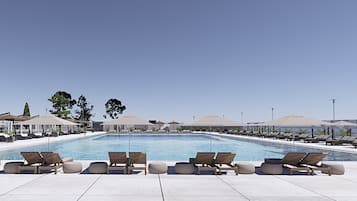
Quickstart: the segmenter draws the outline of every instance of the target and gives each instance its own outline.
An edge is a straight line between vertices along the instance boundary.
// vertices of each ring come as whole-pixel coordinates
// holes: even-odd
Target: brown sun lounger
[[[329,154],[327,153],[308,153],[304,159],[300,162],[300,165],[303,166],[307,167],[311,169],[311,173],[312,175],[314,171],[320,171],[327,172],[331,177],[331,168],[327,166],[323,166],[321,165],[321,161]]]
[[[25,170],[29,170],[33,171],[34,174],[36,174],[39,172],[39,168],[43,163],[43,159],[39,152],[21,152],[22,157],[23,157],[26,162],[26,164],[22,166],[18,167],[18,169],[19,173],[20,173]]]
[[[144,170],[146,176],[147,172],[147,160],[146,153],[144,152],[129,152],[129,164],[128,169],[127,169],[129,173],[134,170]]]
[[[236,155],[236,153],[228,152],[218,152],[216,157],[213,161],[213,163],[218,169],[218,170],[220,174],[222,170],[233,170],[237,176],[238,174],[238,166],[234,165],[233,162],[234,159]]]
[[[109,171],[122,170],[124,174],[126,174],[127,168],[127,161],[126,152],[108,152],[109,158],[109,165],[107,171],[108,174],[111,172]]]
[[[53,153],[44,153],[46,154],[42,155],[43,157],[43,163],[40,167],[39,165],[39,172],[40,174],[42,170],[53,171],[54,171],[56,175],[59,169],[63,167],[63,163],[62,159],[58,153],[51,152]]]
[[[311,169],[307,167],[303,166],[300,165],[300,162],[306,157],[307,153],[292,152],[288,152],[282,159],[265,159],[265,163],[281,164],[290,171],[290,174],[293,174],[294,171],[305,171],[309,174]]]
[[[196,157],[190,159],[190,163],[193,163],[197,168],[197,174],[200,174],[202,170],[203,171],[213,171],[215,175],[216,173],[217,167],[213,165],[214,158],[215,156],[215,152],[197,152]]]
[[[60,157],[61,159],[61,163],[70,162],[74,161],[73,160],[72,158],[64,158]],[[51,156],[52,153],[55,153],[53,152],[41,152],[42,157],[45,158],[48,156]]]

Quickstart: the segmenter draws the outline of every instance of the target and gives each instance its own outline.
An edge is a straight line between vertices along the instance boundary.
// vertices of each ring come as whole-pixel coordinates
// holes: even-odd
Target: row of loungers
[[[76,132],[70,131],[72,132],[64,131],[59,133],[55,132],[49,132],[41,133],[43,132],[27,133],[21,133],[23,134],[18,133],[13,136],[7,134],[1,133],[0,134],[0,142],[12,142],[16,140],[25,140],[34,138],[51,137],[57,137],[63,135],[76,134],[80,134],[80,132]]]
[[[325,142],[326,145],[339,145],[348,144],[353,145],[356,149],[357,147],[357,138],[352,136],[339,136],[335,138],[332,138],[332,135],[319,135],[311,136],[310,134],[306,134],[284,133],[263,133],[248,131],[228,131],[227,134],[237,135],[250,136],[267,138],[282,139],[292,141],[302,141],[306,143],[314,143]]]
[[[274,170],[269,170],[269,168],[274,168],[278,166],[280,168],[287,168],[290,172],[290,174],[303,171],[310,175],[313,175],[314,171],[321,171],[331,176],[331,167],[322,164],[322,160],[329,154],[325,153],[312,153],[290,152],[282,158],[277,159],[275,158],[266,158],[260,167],[267,169],[264,173],[274,172]],[[234,164],[234,158],[236,157],[236,153],[228,152],[218,152],[217,154],[214,152],[197,152],[195,158],[189,158],[189,162],[186,164],[192,164],[197,170],[197,174],[199,174],[203,171],[211,171],[215,174],[220,174],[224,171],[233,171],[237,176],[239,172],[238,164]],[[26,162],[26,163],[18,167],[18,171],[15,173],[20,173],[27,170],[35,174],[40,173],[43,171],[53,171],[57,173],[58,169],[62,168],[64,163],[74,161],[70,158],[61,158],[58,153],[50,152],[20,152]],[[129,173],[135,170],[139,170],[144,171],[147,175],[147,156],[145,152],[129,152],[128,158],[126,152],[108,152],[109,160],[109,167],[106,162],[93,162],[90,164],[98,164],[102,165],[105,164],[105,172],[108,174],[114,171],[123,171],[124,174]]]
[[[218,169],[218,173],[221,173],[222,170],[233,170],[238,175],[238,167],[233,164],[234,159],[236,155],[235,153],[227,152],[217,152],[217,156],[215,152],[198,152],[195,158],[190,158],[189,161],[192,164],[197,167],[198,173],[199,175],[201,171],[212,171],[216,174]],[[108,152],[109,160],[108,173],[115,170],[120,170],[124,172],[124,173],[133,171],[134,170],[144,170],[147,175],[146,168],[146,164],[147,162],[146,157],[146,153],[140,152],[129,152],[129,158],[126,157],[126,152]],[[136,166],[141,165],[143,166]]]

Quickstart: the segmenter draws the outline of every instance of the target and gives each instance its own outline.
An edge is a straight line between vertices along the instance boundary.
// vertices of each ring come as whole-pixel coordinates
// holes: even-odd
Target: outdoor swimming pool
[[[234,152],[238,154],[235,160],[244,161],[263,161],[264,158],[281,157],[288,152],[320,152],[325,150],[308,148],[299,146],[290,145],[252,140],[240,139],[234,139],[226,137],[202,134],[133,134],[129,135],[125,134],[105,134],[73,140],[40,145],[0,152],[0,160],[12,160],[23,159],[20,155],[20,151],[50,151],[59,152],[62,157],[71,157],[77,160],[108,160],[108,151],[125,151],[123,152],[136,151],[147,152],[148,160],[177,161],[184,161],[191,157],[195,156],[196,152],[202,151],[225,152]],[[327,160],[350,161],[350,160],[357,161],[357,154],[352,154],[333,151],[328,151],[329,153]]]

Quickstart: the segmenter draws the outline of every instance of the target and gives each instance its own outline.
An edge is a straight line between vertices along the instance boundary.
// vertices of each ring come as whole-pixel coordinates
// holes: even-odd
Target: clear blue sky
[[[28,100],[32,114],[44,114],[50,103],[46,100],[58,90],[69,91],[74,97],[84,94],[95,107],[95,119],[102,119],[105,101],[111,97],[120,99],[128,108],[125,114],[133,114],[148,119],[191,121],[193,116],[198,117],[209,114],[223,115],[231,119],[240,120],[240,113],[244,112],[244,121],[262,121],[271,119],[271,106],[275,108],[275,117],[291,114],[300,114],[321,119],[332,118],[331,96],[336,98],[336,118],[341,119],[357,119],[357,11],[357,1],[288,1],[284,0],[260,1],[217,0],[143,1],[32,1],[2,0],[0,4],[0,87],[1,91],[0,112],[22,113],[24,103]]]

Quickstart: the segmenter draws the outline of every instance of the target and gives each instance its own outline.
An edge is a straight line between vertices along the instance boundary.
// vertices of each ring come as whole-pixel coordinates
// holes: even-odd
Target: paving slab
[[[238,192],[233,189],[228,185],[221,181],[217,176],[211,175],[161,175],[160,177],[164,196],[165,200],[217,200],[218,197],[220,201],[221,200],[248,200]]]
[[[23,185],[41,177],[41,175],[28,175],[22,174],[24,175],[6,174],[1,174],[0,177],[0,195],[2,195]]]
[[[146,175],[148,176],[142,175],[103,175],[96,181],[86,193],[83,197],[83,199],[89,199],[90,196],[126,196],[131,197],[129,196],[146,197],[157,198],[162,199],[162,197],[159,180],[157,175]]]
[[[58,196],[71,195],[80,195],[84,193],[95,181],[99,176],[97,175],[70,175],[60,174],[58,175],[46,175],[24,185],[14,190],[9,193],[11,195],[32,195],[36,196],[41,195],[51,195],[54,197]]]
[[[86,195],[82,197],[79,201],[163,201],[162,197],[160,196],[143,196],[139,194],[137,195]]]
[[[2,201],[75,201],[77,200],[79,196],[77,195],[55,195],[57,196],[49,195],[4,195],[6,196],[1,196],[0,199]]]
[[[329,197],[357,197],[356,185],[357,184],[349,180],[344,179],[338,176],[321,176],[299,177],[284,177],[280,176],[280,178],[291,183],[301,187],[326,196]]]
[[[238,191],[243,195],[247,197],[251,200],[264,200],[276,199],[280,197],[286,199],[289,197],[297,197],[297,200],[301,195],[301,198],[305,197],[324,200],[325,198],[318,194],[293,184],[280,179],[274,176],[268,175],[239,175],[238,177],[226,176],[227,177],[222,176],[221,179]],[[295,177],[300,177],[299,175]]]

